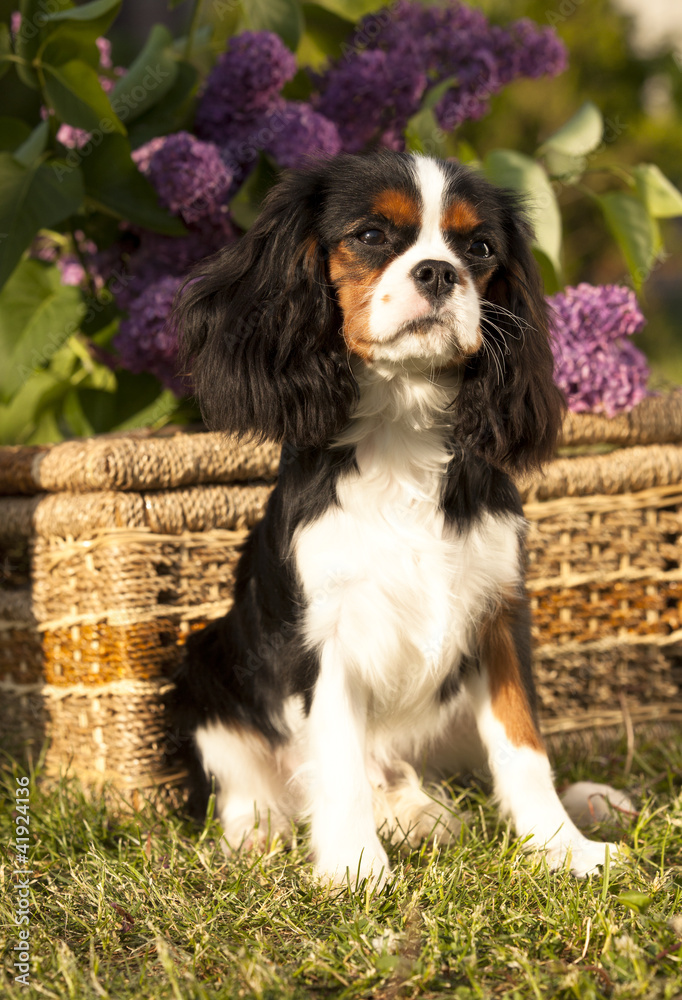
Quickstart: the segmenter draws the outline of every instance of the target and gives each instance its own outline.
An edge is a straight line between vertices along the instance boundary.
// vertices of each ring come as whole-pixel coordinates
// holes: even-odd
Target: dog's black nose
[[[414,267],[410,273],[420,293],[434,301],[449,295],[459,280],[456,269],[451,263],[445,261],[428,259],[420,262]]]

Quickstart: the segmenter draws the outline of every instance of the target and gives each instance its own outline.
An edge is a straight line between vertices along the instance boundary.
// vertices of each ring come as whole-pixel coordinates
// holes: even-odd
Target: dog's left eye
[[[492,255],[492,251],[489,245],[483,241],[474,241],[469,248],[469,253],[480,258],[488,258]]]
[[[383,231],[376,229],[369,229],[360,233],[357,238],[362,242],[368,245],[379,245],[386,242],[386,236]]]

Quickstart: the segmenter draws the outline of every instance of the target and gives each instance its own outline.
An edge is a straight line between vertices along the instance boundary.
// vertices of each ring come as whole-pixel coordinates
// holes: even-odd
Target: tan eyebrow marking
[[[372,212],[377,215],[381,215],[397,226],[419,226],[421,215],[420,207],[416,200],[406,192],[395,189],[388,189],[378,194],[371,207]]]
[[[459,232],[468,232],[472,230],[481,223],[481,219],[476,210],[469,202],[462,200],[455,200],[445,210],[442,217],[443,230],[453,229]]]

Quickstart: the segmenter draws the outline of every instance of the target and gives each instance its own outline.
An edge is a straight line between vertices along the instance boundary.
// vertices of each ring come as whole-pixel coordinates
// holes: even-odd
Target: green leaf
[[[299,0],[242,0],[242,6],[247,27],[251,30],[258,31],[270,31],[279,35],[291,50],[296,50],[304,29],[303,17]]]
[[[28,167],[34,163],[41,157],[45,150],[48,142],[50,125],[48,121],[46,120],[38,124],[19,148],[14,151],[14,158],[20,163]]]
[[[305,25],[305,31],[297,49],[298,65],[320,70],[331,59],[339,58],[343,53],[343,47],[348,38],[350,30],[348,20],[316,4],[304,3],[302,7]],[[285,96],[297,99],[297,94],[291,95],[285,92]],[[310,81],[308,87],[308,97],[310,90]]]
[[[577,182],[586,170],[588,161],[586,156],[569,156],[554,150],[546,150],[544,157],[546,169],[550,177],[558,179],[565,183],[573,184]]]
[[[50,228],[77,212],[82,204],[84,193],[81,174],[77,167],[71,167],[62,161],[55,160],[26,167],[18,163],[10,153],[2,152],[0,156],[0,288],[4,285],[28,245],[40,228]]]
[[[173,39],[171,33],[162,25],[154,25],[151,30],[145,45],[130,67],[127,73],[118,81],[111,94],[111,104],[121,121],[134,121],[163,99],[174,85],[178,72],[178,63],[172,54]]]
[[[21,0],[20,6],[21,20],[21,27],[15,41],[16,54],[31,65],[17,64],[17,72],[23,83],[34,89],[40,89],[40,81],[32,65],[41,46],[56,26],[53,22],[48,21],[45,0]],[[56,11],[71,8],[75,5],[70,0],[52,0],[52,6]]]
[[[486,156],[484,163],[484,172],[490,181],[500,186],[513,189],[524,196],[526,211],[535,233],[535,245],[552,265],[557,281],[561,281],[561,248],[562,236],[561,217],[555,193],[546,172],[538,162],[516,151],[499,149],[493,151]]]
[[[40,63],[55,66],[61,66],[71,61],[78,60],[90,66],[93,71],[97,72],[99,78],[101,57],[96,41],[97,35],[92,33],[92,26],[87,23],[79,23],[67,22],[56,27],[41,50]]]
[[[435,107],[441,99],[457,82],[456,76],[450,76],[428,90],[422,100],[421,108],[429,110],[435,109]]]
[[[594,151],[602,143],[604,127],[603,117],[599,109],[591,101],[584,103],[577,113],[556,132],[547,139],[540,147],[538,153],[544,153],[550,151],[570,157],[582,157]]]
[[[247,230],[253,225],[260,211],[264,197],[277,178],[277,172],[270,161],[265,156],[261,154],[258,165],[251,173],[230,203],[230,213],[236,222],[242,229]]]
[[[377,12],[377,18],[390,17],[389,13],[381,14],[381,10],[387,7],[388,3],[383,3],[378,0],[316,0],[316,5],[332,12],[350,22],[356,22],[369,13]]]
[[[44,91],[48,101],[60,120],[76,127],[92,132],[97,130],[109,132],[113,131],[125,134],[125,127],[115,114],[110,102],[99,81],[97,72],[90,66],[81,60],[72,60],[58,66],[43,64],[45,83]]]
[[[164,389],[155,377],[146,373],[134,374],[121,369],[116,371],[115,376],[116,385],[113,392],[105,392],[88,387],[79,390],[78,395],[82,412],[96,433],[162,424],[177,408],[177,400],[171,391]]]
[[[61,275],[58,268],[33,259],[28,259],[19,264],[0,294],[0,339],[3,354],[0,369],[0,399],[6,404],[33,372],[47,365],[51,357],[77,330],[85,308],[79,289],[61,284]]]
[[[0,22],[0,77],[4,75],[11,67],[11,62],[2,58],[12,54],[11,38],[9,28],[7,24]]]
[[[660,236],[656,221],[649,213],[644,203],[638,198],[632,195],[620,192],[612,192],[595,197],[604,214],[608,226],[620,247],[625,259],[636,288],[640,288],[652,268],[661,245]]]
[[[445,157],[447,153],[444,131],[440,127],[433,111],[429,108],[423,108],[410,118],[407,124],[405,132],[406,144],[406,149],[411,152],[416,152],[437,157]]]
[[[467,140],[458,140],[456,148],[456,154],[458,159],[463,163],[471,165],[473,167],[480,167],[480,163],[477,151],[474,148]]]
[[[46,15],[46,20],[50,22],[67,21],[91,22],[96,20],[100,22],[102,18],[109,18],[109,25],[114,21],[121,4],[121,0],[92,0],[92,2],[55,11]]]
[[[163,98],[146,112],[132,122],[129,128],[129,140],[133,149],[158,136],[181,130],[185,126],[189,124],[191,118],[192,102],[191,98],[195,89],[198,76],[197,70],[189,63],[182,61],[176,63],[177,71],[173,85]]]
[[[536,244],[533,248],[533,253],[540,270],[546,295],[551,295],[561,290],[561,284],[555,267],[553,263]]]
[[[409,119],[405,132],[406,140],[406,148],[410,151],[443,158],[447,157],[450,152],[447,141],[447,133],[441,128],[435,115],[434,108],[444,95],[456,82],[456,77],[449,77],[428,90],[423,98],[420,110]]]
[[[651,897],[635,890],[630,890],[617,896],[616,900],[624,905],[637,912],[644,913],[649,907],[652,901]]]
[[[124,137],[117,135],[109,135],[82,160],[82,168],[87,196],[101,209],[140,226],[171,235],[183,235],[186,231],[181,222],[160,206],[154,188],[138,170],[130,154],[130,145]]]
[[[0,117],[0,151],[13,151],[20,147],[28,138],[31,133],[29,125],[25,122],[17,118],[6,116]]]
[[[655,164],[640,164],[632,169],[639,196],[644,203],[650,215],[656,218],[670,218],[682,216],[682,194],[662,172]]]
[[[25,443],[34,432],[41,416],[48,407],[54,407],[69,390],[69,383],[56,379],[49,371],[39,371],[30,376],[7,405],[0,403],[0,445]]]
[[[100,68],[100,54],[96,42],[97,38],[106,34],[119,12],[122,0],[97,0],[97,2],[54,12],[50,19],[49,26],[52,32],[42,52],[41,61],[59,65],[74,59],[79,59],[89,64],[96,70]]]

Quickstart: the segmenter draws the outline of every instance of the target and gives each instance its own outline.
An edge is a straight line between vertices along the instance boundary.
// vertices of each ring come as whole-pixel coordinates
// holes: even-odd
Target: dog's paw
[[[314,866],[314,873],[319,881],[339,887],[357,888],[366,880],[372,888],[379,889],[385,885],[390,875],[390,867],[387,855],[377,838],[376,844],[360,847],[356,851],[345,848],[342,856],[320,855]]]
[[[290,837],[290,830],[285,820],[281,817],[274,817],[269,814],[256,825],[254,823],[254,816],[251,814],[238,817],[221,817],[221,824],[224,830],[221,844],[224,852],[228,857],[243,852],[272,853],[281,848]]]
[[[617,844],[612,843],[592,841],[582,837],[575,837],[568,841],[557,840],[557,844],[549,843],[543,850],[549,866],[553,870],[558,870],[568,865],[572,874],[580,879],[599,872],[599,867],[606,864],[606,852],[608,851],[610,864],[618,863],[623,857]]]
[[[383,836],[397,846],[419,847],[424,841],[447,845],[459,839],[462,822],[454,813],[452,800],[443,787],[435,785],[424,788],[414,768],[403,760],[391,764],[390,777],[373,788],[373,803],[375,824]]]

